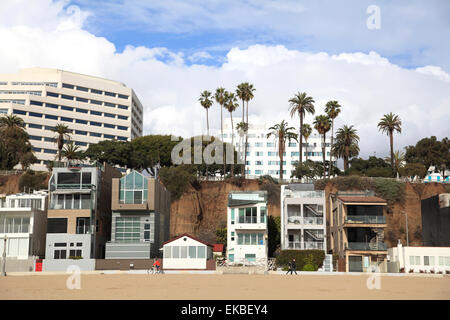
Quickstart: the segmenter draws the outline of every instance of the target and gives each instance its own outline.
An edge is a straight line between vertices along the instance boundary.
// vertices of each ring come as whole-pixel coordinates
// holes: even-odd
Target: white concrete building
[[[68,126],[71,131],[71,140],[83,150],[87,148],[91,143],[97,143],[103,140],[112,139],[123,141],[129,141],[143,134],[143,108],[138,98],[132,89],[119,82],[91,76],[56,69],[38,68],[22,69],[18,73],[0,74],[0,114],[15,114],[23,119],[35,154],[39,161],[32,166],[32,170],[47,170],[45,164],[49,161],[55,160],[57,152],[57,146],[55,142],[55,133],[50,130],[58,123],[62,123]]]
[[[267,191],[231,191],[228,196],[227,221],[227,259],[229,264],[264,265],[267,263],[268,251],[268,236],[267,221],[268,217],[267,202]]]
[[[399,269],[403,268],[406,273],[413,272],[418,272],[422,271],[427,272],[434,271],[435,273],[440,272],[445,273],[446,271],[450,273],[450,247],[412,247],[404,246],[400,243],[398,243],[397,247],[389,248],[388,251],[388,260],[391,262],[399,262]]]
[[[273,136],[266,138],[270,128],[274,124],[253,124],[249,121],[246,173],[249,177],[257,177],[265,175],[269,175],[275,178],[279,178],[279,170],[280,162],[278,151],[277,139]],[[312,133],[307,142],[303,138],[303,161],[308,159],[314,161],[322,162],[322,137],[316,133]],[[285,179],[290,179],[294,166],[295,161],[299,161],[299,143],[292,140],[290,143],[286,140],[286,150],[283,161],[283,174]],[[239,118],[234,123],[234,144],[236,149],[244,154],[243,146],[245,142],[240,136],[236,128]],[[232,139],[231,124],[230,119],[224,119],[224,142],[231,143]],[[331,131],[326,138],[326,160],[329,161],[330,151]],[[217,138],[221,138],[220,130],[214,134]],[[333,165],[336,166],[336,159],[333,157]],[[289,126],[296,127],[293,121]],[[298,127],[295,132],[299,133]]]
[[[213,245],[186,234],[181,235],[163,243],[163,270],[200,270],[215,269],[215,262],[213,259]],[[211,261],[209,265],[207,261]]]
[[[0,202],[0,256],[3,256],[4,246],[4,237],[7,236],[6,247],[6,257],[21,260],[25,260],[34,257],[44,256],[45,252],[45,241],[47,225],[47,193],[43,191],[38,191],[30,194],[22,193],[6,196],[5,200]]]
[[[445,173],[445,177],[442,176],[442,171],[436,170],[438,169],[434,166],[430,166],[427,171],[427,175],[425,176],[424,181],[425,183],[432,182],[450,183],[450,172],[449,170],[445,170],[444,175]]]
[[[281,250],[292,249],[302,250],[309,249],[317,249],[326,251],[326,228],[325,205],[325,191],[314,191],[314,184],[289,184],[281,186],[281,194],[280,198],[281,202]]]

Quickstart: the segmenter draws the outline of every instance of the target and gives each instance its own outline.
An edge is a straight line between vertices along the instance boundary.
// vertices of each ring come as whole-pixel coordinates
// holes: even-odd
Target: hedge
[[[278,267],[285,268],[292,259],[295,259],[296,265],[296,270],[303,270],[305,266],[309,264],[313,266],[315,271],[322,266],[325,256],[324,250],[283,250],[276,256],[276,263]]]

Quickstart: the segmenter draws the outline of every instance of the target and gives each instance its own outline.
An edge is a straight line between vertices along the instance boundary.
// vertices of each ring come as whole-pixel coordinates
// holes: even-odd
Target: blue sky
[[[450,68],[448,53],[450,49],[450,1],[442,0],[419,1],[415,0],[383,1],[376,0],[308,1],[286,1],[256,0],[252,1],[220,0],[209,1],[139,0],[130,1],[124,0],[104,1],[76,0],[70,2],[91,13],[85,24],[85,28],[97,36],[102,36],[114,43],[118,51],[122,51],[126,45],[153,47],[164,47],[176,52],[182,52],[186,58],[197,52],[206,52],[213,58],[195,61],[203,64],[220,65],[227,52],[233,47],[245,48],[255,44],[271,45],[280,44],[290,49],[312,52],[326,52],[330,54],[336,54],[344,52],[360,52],[367,53],[373,50],[385,57],[391,62],[406,68],[414,68],[427,65],[438,65],[448,72]],[[380,30],[369,30],[365,24],[370,15],[366,10],[371,4],[380,7],[381,26]]]

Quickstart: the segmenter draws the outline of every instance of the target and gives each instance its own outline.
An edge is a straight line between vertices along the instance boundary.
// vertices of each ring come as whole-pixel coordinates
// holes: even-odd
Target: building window
[[[435,265],[434,256],[424,256],[424,265],[427,266],[433,266]]]
[[[88,88],[79,86],[77,86],[76,89],[80,91],[88,92]]]
[[[55,97],[59,97],[59,94],[51,92],[47,92],[47,96]]]
[[[105,91],[105,95],[108,96],[116,97],[116,94],[111,92]]]
[[[150,224],[144,224],[144,241],[150,241]]]
[[[73,121],[73,119],[71,118],[64,117],[60,117],[61,121],[69,122],[72,123]]]
[[[116,231],[116,241],[123,242],[138,242],[140,239],[140,217],[117,217],[116,220],[115,233]]]
[[[61,109],[64,110],[69,111],[73,111],[74,108],[72,107],[65,106],[61,105]]]
[[[101,137],[101,133],[90,132],[90,136],[99,137]]]
[[[79,97],[76,97],[76,101],[87,103],[89,102],[88,99]]]
[[[118,119],[124,120],[128,120],[128,117],[126,116],[118,115]]]
[[[45,117],[47,119],[58,120],[58,117],[53,115],[46,114]]]
[[[118,108],[126,110],[128,110],[128,106],[122,105],[120,105],[119,103]]]
[[[128,96],[126,95],[118,94],[118,97],[122,99],[128,99]]]
[[[87,131],[83,131],[75,130],[75,134],[82,135],[87,135]]]
[[[91,114],[100,116],[103,114],[100,112],[91,110],[90,113]]]
[[[72,100],[75,98],[72,96],[62,94],[61,97],[63,99]]]
[[[54,250],[54,259],[66,259],[66,250]]]
[[[90,102],[93,104],[100,105],[102,105],[102,102],[97,100],[92,100],[92,98]]]
[[[101,127],[101,123],[92,121],[90,121],[90,125],[97,126]]]
[[[82,250],[70,250],[69,253],[69,258],[74,257],[82,257]]]
[[[84,109],[77,108],[76,111],[76,112],[81,113],[87,114],[88,112],[88,110]]]
[[[115,115],[114,114],[106,113],[105,111],[104,116],[106,117],[115,118]]]
[[[100,94],[101,96],[103,92],[100,90],[95,89],[91,89],[91,93]]]
[[[264,243],[264,234],[262,233],[238,233],[238,245],[263,245]]]
[[[206,247],[204,246],[197,246],[197,258],[206,258]]]
[[[261,207],[260,210],[260,222],[262,223],[266,223],[267,210],[266,207]]]
[[[115,108],[116,105],[112,103],[106,102],[104,102],[104,104],[105,106]]]
[[[115,136],[106,134],[104,134],[104,138],[107,139],[115,139]]]
[[[147,178],[135,171],[131,172],[131,173],[120,179],[119,196],[119,202],[127,204],[141,204],[147,202],[148,188],[148,183]]]
[[[58,105],[49,103],[46,103],[46,107],[57,109],[58,109]]]
[[[15,114],[26,115],[26,111],[19,110],[15,109],[13,109],[13,114]]]
[[[88,121],[79,119],[76,119],[75,122],[81,124],[88,124]]]
[[[74,85],[63,83],[62,82],[62,87],[65,88],[74,89]]]
[[[106,128],[110,128],[114,129],[116,127],[114,125],[106,123],[104,123],[104,127]]]
[[[420,260],[420,256],[410,256],[410,265],[421,265]]]

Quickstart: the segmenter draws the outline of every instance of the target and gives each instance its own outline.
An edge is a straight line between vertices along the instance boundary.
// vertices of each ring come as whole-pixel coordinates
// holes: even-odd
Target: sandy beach
[[[219,275],[172,274],[158,275],[130,274],[81,274],[80,289],[68,289],[66,283],[69,275],[41,275],[10,275],[6,277],[0,277],[0,300],[21,299],[29,300],[40,299],[160,299],[180,300],[185,299],[223,300],[234,299],[252,300],[273,299],[277,300],[328,299],[439,299],[450,300],[450,277],[380,276],[380,289],[368,289],[367,285],[368,275],[309,275],[305,276],[269,275],[245,275],[241,274]]]

